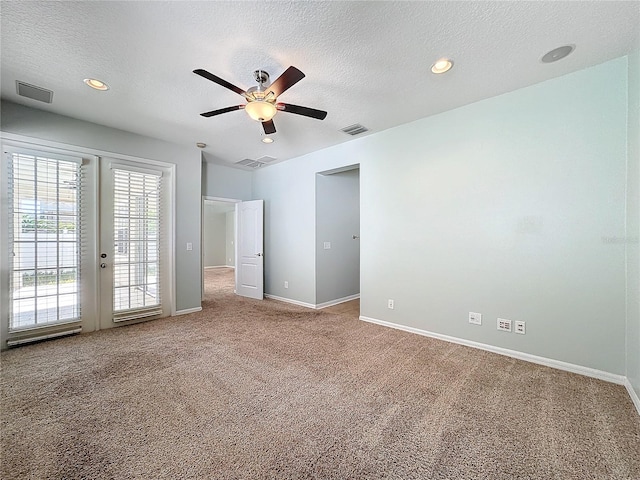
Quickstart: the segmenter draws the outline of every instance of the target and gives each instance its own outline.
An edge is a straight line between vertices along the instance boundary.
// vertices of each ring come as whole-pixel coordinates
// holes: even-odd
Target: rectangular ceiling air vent
[[[276,158],[268,156],[264,156],[259,158],[255,161],[259,162],[264,163],[264,164],[272,162],[276,160]]]
[[[44,88],[32,85],[16,80],[17,94],[31,99],[47,103],[52,103],[53,92]]]
[[[245,159],[237,162],[236,161],[236,165],[239,165],[251,168],[256,168],[260,167],[264,165],[264,163],[259,161],[249,159]]]
[[[355,124],[351,125],[341,129],[341,131],[349,135],[354,136],[368,131],[368,128],[367,128],[360,124]]]

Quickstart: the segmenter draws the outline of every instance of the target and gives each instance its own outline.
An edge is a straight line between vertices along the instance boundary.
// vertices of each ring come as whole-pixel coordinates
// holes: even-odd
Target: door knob
[[[100,266],[100,268],[104,268],[102,269],[106,268],[107,264],[106,266],[106,263],[101,263]]]
[[[258,253],[257,252],[256,256],[260,257],[264,255],[262,253]]]
[[[107,254],[105,253],[101,253],[100,257],[102,258],[106,258],[107,256]]]

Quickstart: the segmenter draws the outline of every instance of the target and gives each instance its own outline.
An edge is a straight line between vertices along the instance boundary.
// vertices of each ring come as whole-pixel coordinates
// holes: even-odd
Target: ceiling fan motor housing
[[[261,70],[257,70],[255,71],[254,72],[254,78],[258,84],[262,86],[269,83],[269,74],[265,71]]]
[[[252,87],[247,89],[245,97],[249,101],[269,101],[273,103],[275,100],[275,94],[268,95],[268,92],[266,90],[269,84],[269,76],[268,72],[261,70],[255,70],[254,73],[254,78],[258,84],[258,86]]]

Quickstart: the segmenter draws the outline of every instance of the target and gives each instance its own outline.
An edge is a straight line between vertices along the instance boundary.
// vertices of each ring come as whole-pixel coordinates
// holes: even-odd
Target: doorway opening
[[[263,244],[264,200],[258,200],[244,201],[240,200],[205,196],[202,202],[202,255],[201,259],[202,271],[202,277],[201,299],[205,299],[205,289],[204,280],[206,267],[235,269],[235,293],[241,296],[262,300],[264,296],[264,267]],[[207,227],[208,222],[212,224],[211,228]],[[235,223],[232,227],[232,217]],[[225,257],[221,257],[224,250]],[[233,212],[228,211],[233,207]]]
[[[328,171],[316,174],[316,308],[323,308],[350,302],[349,308],[359,308],[360,288],[360,209],[359,164]]]
[[[202,203],[202,264],[203,268],[202,299],[204,300],[207,294],[205,287],[206,279],[210,282],[221,275],[207,275],[208,270],[218,270],[230,272],[235,269],[236,261],[236,221],[235,206],[241,200],[204,196]]]

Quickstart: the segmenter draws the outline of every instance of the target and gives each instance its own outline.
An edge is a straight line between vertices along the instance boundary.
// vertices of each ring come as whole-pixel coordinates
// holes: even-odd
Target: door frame
[[[201,279],[201,300],[204,300],[205,295],[204,286],[204,272],[205,268],[204,263],[204,229],[205,201],[214,201],[232,204],[236,204],[244,201],[239,199],[202,195],[201,202],[201,223],[200,227],[201,235],[201,257],[200,261]],[[237,243],[236,233],[234,228],[234,248]],[[234,208],[234,222],[237,222],[236,214]]]
[[[106,262],[113,268],[114,252],[102,245],[103,233],[108,232],[106,222],[113,223],[112,210],[101,209],[101,201],[103,197],[103,188],[108,187],[101,175],[107,176],[112,174],[114,164],[126,170],[129,166],[133,172],[138,168],[148,168],[162,173],[162,183],[167,182],[167,186],[161,187],[161,204],[160,211],[163,212],[162,223],[174,224],[175,198],[170,186],[175,184],[175,164],[171,170],[171,165],[163,162],[149,161],[143,162],[139,160],[126,159],[121,155],[110,156],[104,155],[99,157],[97,165],[98,173],[98,188],[96,192],[100,201],[96,202],[99,214],[97,246],[99,254],[108,250],[111,255]],[[162,290],[162,298],[169,296],[168,302],[162,301],[162,311],[169,311],[169,316],[175,316],[175,279],[173,266],[175,261],[174,236],[174,229],[167,229],[167,242],[161,246],[167,249],[168,253],[164,259],[161,252],[162,265],[162,277],[166,275],[165,280],[160,280],[159,285],[166,285],[166,291]],[[115,323],[112,318],[112,311],[110,311],[108,320],[103,313],[109,309],[102,302],[106,300],[103,295],[98,297],[99,305],[99,324],[97,330],[129,325],[159,318],[161,317],[142,318],[126,320]],[[104,272],[98,268],[98,285],[101,285],[101,278]],[[104,261],[96,255],[96,265]],[[113,298],[113,285],[108,294]],[[108,218],[104,218],[107,211],[110,212]],[[106,228],[104,232],[100,230],[100,226]],[[160,230],[160,236],[163,236],[164,230]],[[163,219],[167,216],[168,222]],[[161,206],[166,202],[166,207]],[[107,241],[112,242],[112,237]],[[165,194],[168,198],[162,198]]]
[[[169,289],[165,297],[170,303],[170,316],[176,315],[176,277],[175,272],[176,254],[175,247],[176,225],[176,164],[143,158],[99,149],[67,144],[59,142],[0,131],[0,145],[40,151],[69,156],[79,156],[90,161],[90,168],[87,169],[88,179],[94,186],[94,192],[90,192],[93,205],[90,211],[91,221],[86,231],[91,240],[88,244],[88,256],[92,254],[96,261],[90,268],[94,279],[87,295],[93,294],[97,300],[92,312],[83,312],[92,317],[89,322],[82,321],[84,332],[100,330],[100,321],[98,308],[100,292],[98,265],[99,264],[98,249],[100,236],[99,217],[99,157],[118,158],[125,162],[130,161],[167,169],[167,190],[169,206],[169,216],[166,220],[168,231],[167,247],[170,251],[169,263],[166,267],[170,278]],[[0,275],[1,298],[0,321],[0,348],[5,350],[8,337],[8,276],[3,268]],[[2,200],[0,211],[0,224],[8,224],[8,192],[6,188],[6,180],[3,174],[0,183],[0,192]],[[8,258],[8,245],[3,238],[0,242],[0,256],[4,259]],[[8,263],[2,260],[2,266]]]

